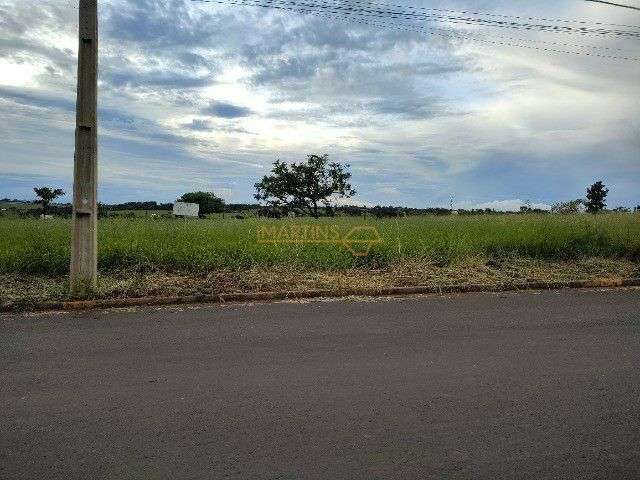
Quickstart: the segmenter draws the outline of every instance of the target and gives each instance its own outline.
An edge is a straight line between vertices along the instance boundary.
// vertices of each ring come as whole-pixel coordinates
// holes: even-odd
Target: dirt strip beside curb
[[[616,279],[558,282],[536,282],[505,284],[482,284],[400,287],[324,290],[268,292],[228,293],[206,295],[105,299],[35,303],[26,305],[5,304],[0,306],[0,313],[46,311],[74,311],[145,306],[155,306],[189,304],[218,304],[231,302],[236,303],[248,302],[321,298],[335,298],[356,296],[373,297],[425,294],[442,294],[484,292],[500,292],[530,290],[548,290],[567,289],[640,287],[640,278]]]

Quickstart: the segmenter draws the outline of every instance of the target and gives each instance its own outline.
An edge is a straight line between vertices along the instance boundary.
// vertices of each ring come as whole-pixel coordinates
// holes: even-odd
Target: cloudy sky
[[[356,22],[334,17],[235,5],[174,0],[100,0],[100,201],[107,202],[142,200],[172,201],[186,190],[212,190],[230,202],[251,202],[254,183],[267,173],[273,160],[297,161],[307,153],[328,153],[335,160],[350,164],[357,196],[353,203],[409,205],[415,207],[448,205],[452,195],[457,206],[518,206],[523,200],[542,205],[583,196],[586,185],[601,179],[611,188],[609,206],[640,204],[640,39],[631,37],[559,34],[451,24],[387,20]],[[77,38],[77,0],[0,0],[0,197],[31,199],[33,185],[51,185],[71,191]],[[632,25],[640,32],[640,12],[574,0],[506,1],[416,1],[394,0],[393,5],[482,12],[490,19],[513,19],[494,15],[512,15],[575,20]],[[601,56],[558,53],[553,50],[597,54]],[[631,57],[638,60],[610,59],[602,56]],[[632,30],[628,27],[600,26],[607,29]]]

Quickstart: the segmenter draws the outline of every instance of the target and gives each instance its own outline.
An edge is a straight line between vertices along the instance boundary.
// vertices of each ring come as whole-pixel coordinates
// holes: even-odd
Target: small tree
[[[189,203],[195,203],[199,205],[200,214],[203,214],[223,212],[225,207],[224,200],[218,197],[212,192],[200,192],[185,193],[180,197],[179,201]]]
[[[319,209],[322,205],[326,208],[330,206],[331,197],[336,195],[342,198],[349,198],[356,193],[348,182],[352,174],[348,171],[349,165],[342,165],[335,162],[329,163],[328,155],[313,155],[308,155],[306,162],[287,164],[278,160],[273,165],[271,175],[265,176],[260,182],[255,184],[257,192],[254,196],[258,201],[262,201],[275,208],[291,210],[303,214],[308,214],[316,218],[319,218]]]
[[[585,205],[587,212],[595,214],[603,210],[606,206],[605,201],[609,191],[605,186],[602,181],[598,181],[588,188],[586,196],[587,198]]]
[[[41,204],[42,206],[43,215],[47,215],[49,206],[52,201],[61,196],[65,195],[65,192],[61,189],[52,189],[48,187],[35,187],[34,191],[39,199],[37,203]]]
[[[575,214],[580,212],[580,206],[584,204],[584,201],[581,199],[577,199],[572,201],[558,203],[554,204],[551,208],[551,213],[568,214]]]

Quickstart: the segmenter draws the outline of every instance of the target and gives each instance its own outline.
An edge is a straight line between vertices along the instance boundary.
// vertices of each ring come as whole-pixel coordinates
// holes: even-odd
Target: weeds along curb
[[[480,284],[431,286],[373,288],[330,290],[236,293],[209,295],[107,299],[23,304],[8,304],[0,305],[0,313],[50,311],[76,311],[143,306],[160,306],[190,304],[215,304],[322,298],[336,298],[357,296],[370,297],[396,296],[426,294],[446,294],[484,292],[500,292],[534,290],[548,290],[571,289],[640,287],[640,277],[629,279],[620,279],[554,282],[536,282],[505,284]]]

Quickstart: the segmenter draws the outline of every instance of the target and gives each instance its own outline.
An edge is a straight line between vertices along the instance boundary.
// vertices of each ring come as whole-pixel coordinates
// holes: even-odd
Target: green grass
[[[518,257],[553,260],[566,260],[595,257],[640,260],[640,215],[607,214],[595,216],[584,215],[568,216],[542,215],[415,217],[382,220],[342,218],[335,219],[243,220],[228,219],[180,220],[142,218],[101,220],[99,230],[99,265],[102,272],[126,269],[203,272],[214,269],[238,269],[279,265],[325,269],[339,269],[357,267],[379,267],[405,259],[424,259],[445,265],[470,256],[498,257]],[[0,273],[18,274],[63,275],[69,270],[70,221],[59,219],[48,221],[33,219],[0,218]],[[256,234],[259,226],[336,225],[343,235],[355,225],[368,225],[376,227],[384,242],[375,246],[368,257],[356,258],[340,245],[264,245],[257,242]]]
[[[27,203],[5,202],[0,202],[0,217],[13,217],[17,216],[21,213],[25,213],[30,210],[41,209],[41,206],[33,203]]]

